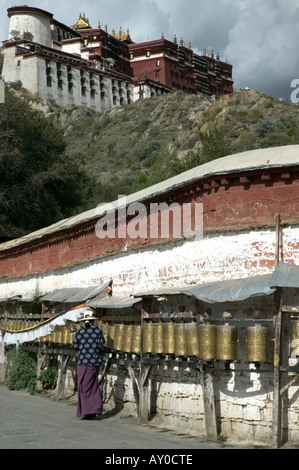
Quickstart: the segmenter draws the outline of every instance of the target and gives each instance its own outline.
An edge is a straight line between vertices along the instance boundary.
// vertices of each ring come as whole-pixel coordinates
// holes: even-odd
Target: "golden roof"
[[[79,18],[77,22],[77,23],[72,26],[71,25],[71,29],[78,30],[83,29],[87,29],[91,28],[91,26],[89,22],[89,19],[85,17],[85,13],[83,13],[83,17],[81,13],[80,12]]]

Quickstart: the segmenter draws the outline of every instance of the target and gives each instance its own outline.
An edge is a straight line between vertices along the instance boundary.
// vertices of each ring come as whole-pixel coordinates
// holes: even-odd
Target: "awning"
[[[142,298],[167,295],[186,295],[208,303],[219,303],[241,301],[251,298],[272,295],[278,287],[287,288],[299,288],[299,266],[292,265],[280,262],[273,273],[238,279],[225,280],[208,283],[187,287],[168,288],[135,294]]]
[[[276,289],[271,287],[272,281],[272,274],[269,275],[257,276],[250,278],[237,279],[227,280],[204,284],[203,285],[182,289],[182,294],[195,297],[199,300],[209,303],[218,303],[238,301],[242,301],[250,298],[270,295],[274,293]]]
[[[95,297],[106,290],[111,285],[111,281],[99,286],[95,286],[84,288],[80,287],[72,288],[65,288],[56,290],[51,292],[40,298],[41,301],[60,303],[81,303],[86,301]]]
[[[140,302],[141,302],[142,299],[138,297],[134,297],[130,296],[126,297],[119,297],[107,296],[109,297],[101,298],[97,298],[90,300],[85,304],[90,307],[97,308],[116,309],[129,308]]]
[[[279,287],[294,288],[299,287],[299,266],[289,264],[280,262],[272,275],[271,284],[275,287]]]

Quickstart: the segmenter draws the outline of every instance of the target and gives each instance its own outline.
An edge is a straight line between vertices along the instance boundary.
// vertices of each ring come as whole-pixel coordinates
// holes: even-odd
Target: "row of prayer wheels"
[[[68,327],[66,326],[55,326],[55,329],[48,335],[43,337],[36,341],[42,342],[46,342],[58,344],[71,345],[73,342],[75,336],[75,332],[70,332]]]
[[[211,325],[199,325],[195,322],[189,323],[152,323],[150,322],[143,325],[142,351],[145,353],[162,354],[166,354],[178,356],[199,356],[202,360],[209,361],[215,360],[232,361],[237,360],[237,327],[231,326],[227,324],[219,326]],[[103,324],[101,327],[103,331],[108,349],[137,354],[141,351],[141,325],[127,325],[121,324],[113,325]],[[259,325],[247,328],[247,362],[268,362],[268,328],[264,328]]]
[[[208,361],[216,360],[233,361],[237,360],[237,328],[228,324],[218,326],[206,324],[188,323],[160,323],[144,322],[143,329],[142,351],[146,353],[175,355],[176,356],[198,356],[202,359]],[[138,354],[141,350],[141,325],[111,324],[101,324],[108,349],[112,350]],[[268,362],[268,347],[269,337],[268,328],[257,325],[247,328],[247,362]],[[37,342],[46,342],[69,345],[73,342],[75,333],[70,333],[68,326],[56,326],[54,330],[48,335],[34,341]],[[299,357],[299,321],[291,321],[290,328],[290,357]],[[9,331],[18,331],[28,329],[36,325],[34,321],[14,320],[1,320],[0,327]]]
[[[37,323],[33,321],[17,320],[2,320],[0,323],[0,327],[6,330],[11,331],[17,331],[24,330],[30,328],[31,328],[37,324]]]

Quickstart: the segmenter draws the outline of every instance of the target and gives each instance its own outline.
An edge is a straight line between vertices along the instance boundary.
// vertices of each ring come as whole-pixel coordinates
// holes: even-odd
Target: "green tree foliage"
[[[9,363],[7,373],[7,385],[10,390],[19,390],[23,389],[28,391],[32,394],[37,394],[36,385],[36,361],[32,355],[20,349],[15,348],[10,352]]]
[[[21,234],[44,227],[73,214],[75,209],[79,207],[83,198],[83,186],[86,178],[84,173],[71,158],[65,154],[65,145],[63,134],[50,118],[46,118],[43,114],[32,109],[25,99],[18,98],[12,90],[6,89],[5,103],[0,105],[0,231],[13,231]]]

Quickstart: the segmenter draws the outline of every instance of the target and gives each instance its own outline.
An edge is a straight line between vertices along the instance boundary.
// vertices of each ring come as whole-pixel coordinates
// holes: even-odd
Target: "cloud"
[[[289,100],[292,89],[290,87],[291,81],[299,76],[297,45],[299,41],[299,0],[288,0],[284,3],[280,0],[190,0],[130,0],[124,4],[123,0],[59,0],[41,0],[37,3],[28,3],[51,12],[57,20],[70,26],[77,21],[79,14],[84,12],[95,28],[100,20],[102,26],[107,24],[109,31],[129,28],[132,39],[137,42],[160,38],[162,32],[166,38],[172,40],[175,34],[179,41],[182,37],[187,45],[190,41],[195,52],[200,53],[205,48],[209,51],[219,52],[220,58],[233,64],[233,75],[237,90],[246,86],[276,97],[282,96]],[[8,19],[6,15],[6,9],[12,6],[11,0],[1,0],[0,22],[1,40],[6,39],[8,34]]]

